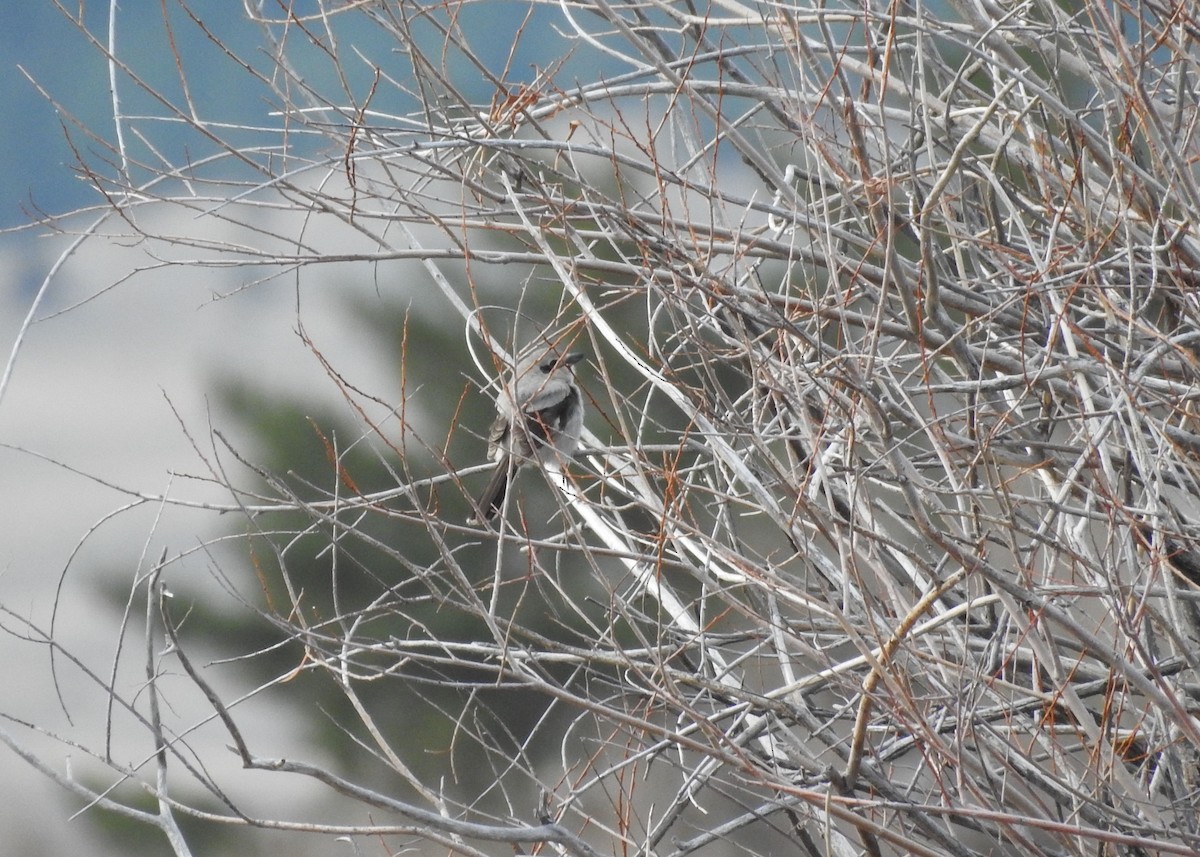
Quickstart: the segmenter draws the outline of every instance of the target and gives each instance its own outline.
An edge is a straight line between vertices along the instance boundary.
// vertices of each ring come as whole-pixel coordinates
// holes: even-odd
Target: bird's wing
[[[507,441],[510,429],[511,420],[507,413],[501,412],[492,423],[488,435],[488,455],[493,460],[497,460],[507,452]]]

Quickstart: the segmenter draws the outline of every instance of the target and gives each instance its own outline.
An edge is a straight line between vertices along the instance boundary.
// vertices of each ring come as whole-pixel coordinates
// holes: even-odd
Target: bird
[[[574,378],[573,367],[586,356],[579,352],[563,353],[554,347],[534,349],[519,360],[497,399],[497,416],[490,429],[488,456],[496,465],[487,486],[476,504],[476,512],[467,522],[477,525],[491,519],[501,510],[511,481],[520,466],[534,464],[555,469],[577,450],[583,425],[583,398]]]

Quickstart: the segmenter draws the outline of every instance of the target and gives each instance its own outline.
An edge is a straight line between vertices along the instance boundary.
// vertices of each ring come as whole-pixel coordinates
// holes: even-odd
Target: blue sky
[[[7,84],[0,89],[0,109],[5,121],[0,124],[0,143],[5,154],[0,167],[0,227],[12,227],[29,221],[23,210],[33,203],[51,211],[67,210],[91,202],[96,196],[71,169],[72,154],[63,132],[63,119],[20,69],[32,77],[83,122],[110,130],[107,73],[100,58],[79,32],[48,0],[36,2],[0,4],[0,61]],[[103,28],[105,10],[102,4],[86,4],[90,23]],[[131,18],[131,41],[143,37],[136,29],[149,29],[147,18]],[[156,27],[161,20],[155,15],[152,20]]]
[[[5,156],[0,162],[0,229],[27,224],[29,203],[56,214],[98,201],[96,194],[74,170],[74,157],[63,131],[68,127],[76,145],[102,152],[103,144],[87,138],[84,127],[110,141],[114,134],[108,69],[100,52],[50,0],[0,4],[0,64],[7,84],[0,88],[0,145]],[[167,3],[167,22],[159,3],[125,3],[117,6],[117,52],[137,73],[178,104],[182,102],[179,75],[171,46],[172,40],[182,54],[190,95],[206,120],[263,119],[272,107],[264,89],[257,88],[173,3]],[[528,3],[499,1],[463,8],[456,19],[458,26],[489,34],[472,45],[496,75],[506,73],[510,84],[520,83],[561,57],[564,43],[548,19],[555,12],[539,7],[531,23]],[[361,13],[335,16],[339,37],[375,62],[397,61],[387,72],[404,80],[407,60],[385,33]],[[228,4],[233,15],[207,17],[204,24],[241,57],[267,72],[270,64],[262,48],[262,32],[245,18],[241,4]],[[295,38],[289,44],[289,61],[312,73],[315,81],[333,81],[324,57]],[[162,114],[164,110],[127,79],[118,82],[124,114]],[[107,40],[109,3],[66,3],[73,14],[82,5],[89,31]],[[179,157],[196,141],[160,123],[156,140],[170,156]],[[368,89],[372,71],[366,63],[343,63],[352,84]],[[60,113],[22,72],[22,68],[61,105]],[[467,95],[486,104],[493,93],[470,90]],[[386,103],[383,109],[408,110],[412,107]],[[509,59],[515,41],[520,47],[517,58]],[[436,40],[440,36],[431,26],[428,34]]]

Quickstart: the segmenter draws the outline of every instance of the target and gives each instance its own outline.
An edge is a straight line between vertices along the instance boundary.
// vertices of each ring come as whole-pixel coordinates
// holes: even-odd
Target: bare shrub
[[[271,688],[286,695],[285,677],[320,674],[338,694],[338,727],[369,764],[273,757],[269,736],[243,731],[236,699],[217,691],[195,657],[204,631],[157,603],[172,557],[145,579],[150,665],[168,661],[205,695],[246,768],[314,777],[343,796],[336,822],[265,817],[251,799],[230,800],[187,750],[187,725],[164,722],[154,669],[141,692],[113,688],[143,719],[159,755],[137,772],[160,804],[144,816],[188,852],[175,817],[197,811],[174,782],[193,779],[234,823],[382,837],[397,852],[409,834],[454,853],[496,853],[496,844],[581,854],[697,852],[840,854],[1193,854],[1197,848],[1197,640],[1198,350],[1197,21],[1191,5],[1027,2],[848,6],[679,2],[530,4],[507,66],[490,65],[489,4],[421,5],[388,1],[246,8],[268,51],[225,56],[277,109],[259,122],[206,116],[188,100],[205,83],[189,71],[150,119],[119,118],[117,137],[80,148],[82,164],[107,201],[81,240],[139,239],[162,265],[242,267],[247,283],[337,262],[376,266],[382,293],[423,295],[462,337],[404,350],[405,371],[432,383],[476,362],[482,379],[504,369],[506,350],[543,335],[589,352],[579,377],[590,398],[584,449],[566,475],[524,473],[502,523],[467,526],[490,405],[484,394],[417,385],[385,415],[332,364],[362,448],[392,475],[370,483],[331,435],[324,482],[301,481],[248,460],[244,477],[213,469],[246,522],[241,562],[222,561],[231,611],[277,636]],[[189,161],[134,140],[155,120],[184,127],[209,153]],[[221,221],[227,241],[156,231],[152,213],[167,208]],[[560,60],[529,72],[515,58],[551,38]],[[449,409],[447,434],[431,438],[412,424],[429,407]],[[108,58],[120,91],[136,89],[118,46]],[[432,762],[414,720],[441,724]],[[181,27],[218,32],[197,10]]]

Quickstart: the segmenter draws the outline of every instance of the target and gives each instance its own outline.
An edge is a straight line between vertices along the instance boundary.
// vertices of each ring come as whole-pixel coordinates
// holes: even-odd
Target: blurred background
[[[66,16],[80,13],[91,33],[108,33],[108,3],[65,8],[40,0],[0,8],[4,158],[0,161],[0,259],[4,266],[0,339],[7,359],[32,310],[0,408],[0,599],[6,611],[0,643],[4,713],[105,746],[125,764],[141,764],[136,745],[124,745],[120,717],[108,739],[103,692],[75,666],[37,639],[53,632],[88,656],[87,671],[135,670],[126,654],[144,642],[115,634],[125,620],[132,584],[149,570],[163,550],[186,555],[170,585],[189,595],[184,610],[204,604],[212,565],[227,561],[253,579],[244,549],[220,557],[222,536],[240,530],[233,517],[133,501],[129,488],[194,501],[229,502],[229,494],[211,481],[209,429],[219,429],[240,453],[303,478],[327,469],[326,451],[312,425],[336,435],[344,397],[300,335],[300,326],[325,357],[383,403],[402,401],[401,340],[407,323],[411,343],[444,353],[437,380],[448,391],[440,411],[411,418],[443,434],[461,395],[477,419],[486,421],[491,404],[471,387],[460,324],[437,326],[426,291],[403,289],[406,264],[325,266],[305,272],[302,290],[296,277],[257,282],[244,269],[164,269],[138,240],[87,241],[74,250],[71,231],[100,216],[105,202],[78,166],[104,148],[90,134],[115,135],[114,104],[102,51]],[[182,84],[176,57],[186,57],[195,107],[221,121],[273,126],[272,105],[174,4],[123,4],[116,12],[115,47],[131,71],[176,98]],[[103,812],[85,812],[83,803],[4,749],[0,785],[0,855],[171,853],[165,841]],[[232,5],[229,14],[205,20],[213,36],[247,57],[262,52],[263,31]],[[169,121],[155,124],[142,152],[157,151],[174,160],[205,157],[192,130]],[[88,752],[49,740],[31,744],[63,772],[96,784]],[[314,736],[268,703],[254,710],[265,726],[314,749],[337,735]],[[231,643],[228,654],[254,646],[253,630],[219,626],[228,618],[199,611],[191,620]],[[303,817],[319,802],[318,789],[295,781],[295,792],[278,794],[275,805],[282,816]],[[344,37],[378,50],[378,28],[349,17],[338,20]],[[120,109],[127,116],[162,112],[135,88],[122,83]],[[176,215],[178,223],[157,225],[189,235],[216,228],[210,220]],[[497,33],[514,27],[511,10],[501,4],[483,14]],[[331,69],[316,62],[305,73],[316,88],[329,85]],[[73,211],[80,213],[50,228],[35,221]],[[484,447],[465,437],[465,448],[482,459]],[[238,840],[237,854],[254,849],[254,837]],[[219,750],[213,757],[240,768],[234,755]],[[53,273],[53,282],[33,308],[44,280]]]
[[[238,708],[243,729],[275,738],[271,751],[352,769],[361,750],[339,727],[338,696],[301,674],[280,695],[261,689],[304,661],[302,650],[272,651],[284,637],[242,621],[230,606],[231,591],[260,589],[254,563],[271,561],[247,549],[245,519],[204,508],[233,502],[218,473],[252,484],[263,474],[281,474],[298,492],[330,482],[330,448],[361,441],[363,428],[348,417],[347,387],[362,395],[382,437],[402,442],[392,408],[404,404],[407,433],[422,432],[421,446],[403,460],[409,475],[439,472],[443,455],[459,466],[483,462],[493,401],[480,390],[495,367],[468,354],[462,320],[449,316],[424,271],[410,261],[348,262],[285,270],[186,263],[197,244],[240,241],[239,226],[221,221],[221,198],[198,199],[193,210],[150,208],[140,212],[159,233],[186,236],[188,248],[167,260],[117,221],[102,228],[105,239],[78,240],[111,212],[84,162],[147,175],[164,161],[198,164],[219,150],[127,79],[130,75],[237,137],[228,126],[245,123],[245,137],[283,124],[267,86],[250,85],[243,58],[266,78],[274,73],[265,56],[281,47],[239,7],[196,25],[183,5],[58,4],[40,1],[0,9],[6,84],[1,93],[5,158],[0,169],[0,254],[4,267],[0,338],[11,371],[0,402],[0,570],[2,709],[26,745],[58,773],[150,810],[154,803],[133,787],[112,782],[109,762],[145,771],[149,748],[142,731],[102,689],[106,681],[137,687],[144,664],[145,580],[163,553],[173,558],[168,587],[200,654],[239,678],[221,692],[258,695]],[[170,853],[164,838],[113,814],[97,810],[6,750],[0,786],[0,855]],[[518,83],[562,58],[563,46],[538,9],[503,2],[463,8],[455,24],[482,37],[475,60]],[[392,690],[382,701],[393,714],[382,727],[415,739],[410,763],[420,775],[425,757],[438,769],[448,737],[436,690],[405,696]],[[166,703],[181,721],[197,724],[183,738],[216,780],[242,768],[204,699],[181,692]],[[250,797],[281,819],[322,818],[329,790],[299,779],[268,782],[242,775],[229,798]],[[295,75],[314,90],[372,88],[369,64],[334,65],[300,38],[285,49]],[[230,831],[207,825],[200,839],[210,853],[327,853],[320,839]],[[399,446],[382,450],[338,451],[363,492],[396,488]],[[338,15],[327,33],[363,56],[395,56],[396,46],[366,16]],[[528,269],[477,273],[472,285],[480,302],[514,306],[509,286],[528,277]],[[305,213],[265,207],[252,218],[260,235],[305,236]],[[365,249],[357,230],[322,220],[321,250],[332,255]],[[493,705],[508,726],[544,716],[543,708],[512,694]],[[483,790],[495,785],[493,772],[475,758],[457,769],[457,788]],[[330,570],[317,545],[296,564],[318,592]],[[383,86],[372,107],[401,116],[418,104]],[[495,89],[466,72],[461,78],[462,97],[486,105]],[[110,35],[124,69],[114,98],[105,57]],[[125,146],[146,162],[123,166],[113,153],[120,111]],[[292,139],[295,150],[338,161],[336,147]],[[468,501],[457,489],[444,498],[455,521],[466,519]],[[547,320],[555,305],[522,301],[525,317]],[[225,161],[213,169],[224,180],[246,178]],[[285,699],[298,695],[323,711],[297,711]],[[496,335],[511,335],[513,318],[496,317]],[[170,666],[162,687],[187,684]],[[432,559],[410,544],[407,556],[415,564]],[[321,4],[292,5],[301,18]],[[518,38],[530,27],[541,27],[538,39]],[[539,795],[526,794],[523,809],[532,811]]]

